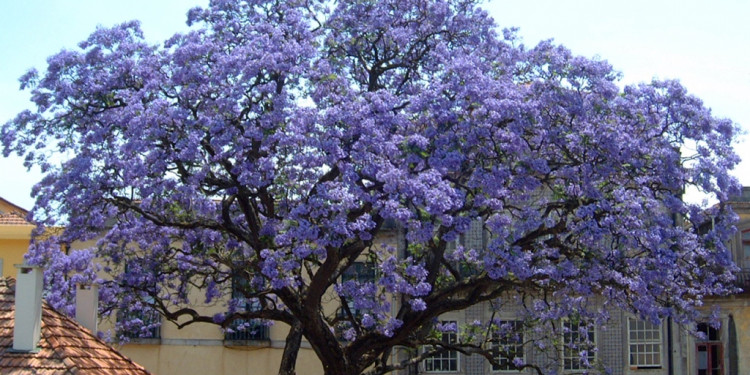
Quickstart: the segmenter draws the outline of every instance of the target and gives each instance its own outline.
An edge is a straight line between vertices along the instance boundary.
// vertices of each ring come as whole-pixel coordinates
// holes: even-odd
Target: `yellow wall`
[[[14,225],[4,224],[0,225],[0,257],[3,261],[2,272],[2,276],[9,276],[16,277],[16,269],[14,265],[23,263],[23,255],[27,252],[31,236],[31,232],[34,226],[29,223],[26,225]],[[15,213],[20,218],[25,218],[28,212],[24,209],[13,204],[0,197],[0,214],[6,214]]]
[[[739,303],[745,306],[730,308],[728,313],[732,313],[737,334],[738,360],[738,374],[750,374],[750,291],[745,291],[743,294],[737,297]],[[740,220],[737,225],[739,230],[735,242],[735,259],[737,263],[741,263],[738,258],[742,257],[742,252],[741,231],[750,228],[750,208],[747,203],[735,205],[734,210],[738,213]],[[750,264],[738,264],[742,267],[748,267]]]
[[[193,324],[178,330],[173,323],[163,322],[161,329],[161,339],[136,340],[118,348],[121,352],[157,375],[224,374],[274,374],[278,372],[285,341],[289,328],[286,324],[277,322],[269,328],[269,340],[256,342],[246,346],[225,346],[222,332],[217,325],[202,323]],[[297,375],[314,375],[323,373],[322,365],[314,352],[303,338],[302,347],[298,356],[296,369]],[[378,245],[385,244],[392,246],[397,245],[398,235],[397,231],[386,231],[375,241]],[[190,306],[207,315],[224,310],[223,302],[206,305],[197,304]],[[333,290],[329,290],[324,308],[327,313],[334,314],[338,306]],[[190,290],[191,301],[200,301],[204,299],[200,290]],[[112,328],[112,322],[101,322],[100,330],[105,331]]]
[[[172,323],[165,323],[162,327],[162,338],[158,340],[144,340],[139,343],[131,343],[117,347],[121,352],[157,375],[224,374],[277,374],[288,326],[282,324],[276,324],[269,329],[270,340],[259,345],[235,346],[225,346],[222,332],[217,326],[210,324],[195,324],[179,330]],[[745,293],[728,299],[719,299],[714,301],[721,305],[724,314],[733,314],[737,333],[739,374],[750,374],[750,300],[750,294]],[[3,260],[2,275],[15,277],[16,271],[14,265],[22,263],[29,244],[30,235],[33,225],[0,225],[0,256]],[[322,374],[322,367],[313,350],[304,342],[298,357],[296,370],[298,375]],[[738,210],[741,220],[738,226],[742,229],[750,226],[750,209]],[[396,245],[397,232],[385,232],[376,242]],[[223,307],[215,305],[197,306],[203,313],[218,312]],[[335,299],[330,295],[331,304],[326,306],[326,311],[332,313],[336,310]],[[111,327],[110,323],[101,321],[100,330],[105,331]],[[73,249],[90,246],[93,242],[82,244],[74,244]],[[687,348],[688,352],[695,349],[691,341]],[[735,246],[734,251],[735,256],[739,253],[740,249]],[[695,365],[691,362],[687,367],[691,368]]]
[[[245,346],[241,347],[226,347],[222,345],[164,345],[128,344],[118,348],[121,352],[157,375],[180,374],[184,375],[197,374],[244,374],[248,375],[277,373],[283,349],[279,348]],[[314,353],[311,349],[302,349],[298,357],[296,370],[298,375],[308,375],[321,374],[323,369]]]
[[[733,319],[734,319],[738,342],[738,374],[750,374],[750,306],[742,308],[732,309]]]
[[[25,239],[20,239],[12,237],[3,236],[2,230],[7,228],[0,227],[0,256],[3,260],[2,273],[3,276],[9,276],[16,277],[16,269],[13,265],[23,263],[23,256],[27,251],[29,244],[29,235],[27,235]],[[23,229],[20,225],[17,229]]]
[[[735,325],[737,340],[738,368],[736,374],[750,374],[750,291],[747,291],[727,298],[712,300],[711,303],[706,303],[706,306],[711,306],[714,302],[721,307],[722,316],[732,315]],[[750,266],[744,258],[741,235],[741,232],[750,228],[750,203],[746,200],[741,202],[731,202],[733,210],[739,215],[739,220],[736,225],[738,229],[732,242],[730,245],[735,263],[740,267],[748,268]],[[728,358],[728,353],[725,353],[725,359]],[[748,194],[746,186],[744,194]],[[728,350],[725,346],[724,351]]]

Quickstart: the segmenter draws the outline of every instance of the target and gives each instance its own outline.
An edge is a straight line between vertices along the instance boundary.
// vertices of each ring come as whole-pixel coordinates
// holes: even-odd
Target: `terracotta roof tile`
[[[148,371],[113,349],[71,318],[60,314],[44,303],[42,314],[42,330],[38,353],[11,353],[13,337],[13,318],[15,282],[12,278],[0,279],[0,374],[71,375],[101,375],[114,374],[137,375],[149,375]]]
[[[33,225],[29,222],[28,222],[22,214],[17,212],[9,212],[5,213],[0,213],[0,225]]]

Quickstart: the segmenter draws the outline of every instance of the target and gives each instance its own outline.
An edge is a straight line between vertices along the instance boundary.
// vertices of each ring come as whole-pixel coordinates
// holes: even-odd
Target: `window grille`
[[[591,368],[595,358],[595,334],[593,328],[588,327],[584,324],[576,323],[566,320],[563,324],[563,344],[562,353],[563,369],[567,371],[570,370],[583,370]]]
[[[649,322],[633,318],[628,318],[628,334],[629,362],[630,366],[641,368],[661,368],[661,363],[662,342],[661,331],[661,327],[653,324]]]
[[[499,332],[493,334],[492,346],[493,350],[497,355],[498,364],[492,366],[493,371],[516,371],[517,369],[512,360],[518,358],[524,360],[524,327],[522,321],[501,321],[499,325]]]
[[[425,372],[435,373],[446,372],[457,372],[459,367],[459,352],[451,350],[447,350],[429,357],[424,360],[424,364]],[[442,342],[446,344],[453,344],[457,343],[457,332],[442,332],[441,337]],[[456,321],[444,321],[440,323],[444,326],[449,325],[456,325]]]

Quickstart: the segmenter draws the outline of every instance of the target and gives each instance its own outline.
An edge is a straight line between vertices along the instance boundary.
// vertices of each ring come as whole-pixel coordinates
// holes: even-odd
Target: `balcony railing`
[[[736,278],[735,282],[737,287],[743,288],[743,293],[750,293],[750,268],[743,268],[736,273]]]
[[[236,341],[248,341],[269,340],[269,333],[268,326],[256,323],[248,325],[243,325],[241,320],[234,323],[234,326],[244,326],[240,328],[236,328],[231,332],[225,332],[225,340]]]
[[[138,311],[122,312],[118,313],[118,321],[122,321],[126,320],[131,321],[136,321],[140,322],[133,327],[122,332],[122,335],[130,339],[160,339],[160,325],[161,317],[159,313],[153,310],[136,310]]]

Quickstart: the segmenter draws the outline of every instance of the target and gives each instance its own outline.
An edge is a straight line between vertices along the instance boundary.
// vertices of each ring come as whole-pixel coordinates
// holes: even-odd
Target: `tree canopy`
[[[457,329],[438,324],[439,315],[487,302],[500,309],[515,300],[526,324],[540,328],[569,315],[598,322],[607,317],[602,305],[624,309],[656,322],[667,317],[689,322],[704,297],[731,292],[733,263],[724,243],[732,231],[733,213],[722,204],[739,186],[727,172],[739,161],[731,146],[738,128],[729,120],[716,118],[675,80],[619,87],[619,74],[605,61],[580,57],[549,41],[527,49],[511,29],[501,30],[473,0],[241,1],[216,0],[187,14],[193,29],[154,46],[145,42],[137,21],[96,30],[79,48],[52,55],[43,74],[32,70],[21,78],[21,88],[30,90],[36,110],[23,112],[2,126],[3,153],[24,155],[29,166],[40,165],[46,177],[34,187],[34,220],[44,227],[65,226],[59,234],[35,239],[27,260],[47,266],[48,300],[60,309],[68,307],[73,283],[92,279],[101,284],[102,311],[145,305],[183,326],[202,321],[229,328],[239,319],[283,322],[291,327],[279,372],[292,373],[302,337],[309,342],[328,374],[386,373],[414,363],[433,352],[414,351],[413,358],[393,357],[393,348],[454,349],[498,360],[487,344],[493,334],[509,329],[494,319],[474,322],[452,344],[438,339],[433,332]],[[708,210],[680,199],[685,188],[694,187],[720,203]],[[455,243],[478,222],[486,240],[482,247]],[[367,280],[342,277],[364,260],[376,269]],[[204,315],[193,305],[215,301],[225,307],[221,314]],[[59,245],[94,240],[90,248],[65,253]],[[381,244],[384,233],[395,233],[399,243]],[[338,313],[325,308],[331,296],[342,308]],[[517,362],[517,366],[544,369],[538,364]]]

